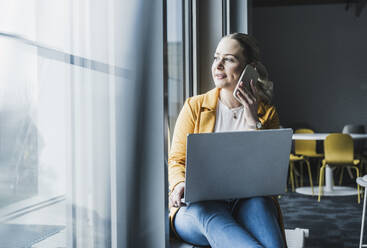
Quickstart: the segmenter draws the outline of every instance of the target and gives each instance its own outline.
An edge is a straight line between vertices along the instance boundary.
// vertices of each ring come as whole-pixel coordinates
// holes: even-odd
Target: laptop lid
[[[187,203],[208,200],[219,200],[281,194],[285,192],[287,178],[292,137],[292,129],[273,129],[269,130],[265,130],[234,132],[191,134],[187,136],[186,171],[186,182],[184,200]]]

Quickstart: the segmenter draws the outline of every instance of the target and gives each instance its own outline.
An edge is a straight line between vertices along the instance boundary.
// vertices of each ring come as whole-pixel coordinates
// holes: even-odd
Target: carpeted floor
[[[318,202],[316,197],[302,195],[297,193],[288,193],[280,198],[279,202],[281,206],[284,219],[285,228],[293,229],[296,228],[305,228],[309,229],[309,237],[306,241],[306,248],[331,248],[358,247],[360,233],[363,199],[359,205],[357,202],[357,196],[331,197],[322,197],[321,202]]]

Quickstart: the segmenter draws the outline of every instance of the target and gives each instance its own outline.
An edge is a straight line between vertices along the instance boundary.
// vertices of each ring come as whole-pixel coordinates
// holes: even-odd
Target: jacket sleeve
[[[194,132],[195,122],[196,118],[189,103],[190,102],[190,98],[185,101],[185,102],[183,107],[177,119],[173,135],[171,148],[168,159],[168,171],[169,189],[171,192],[178,183],[186,181],[185,180],[186,150],[187,135]]]
[[[280,127],[279,115],[278,114],[275,107],[273,106],[272,106],[267,109],[265,114],[263,118],[261,119],[263,120],[262,123],[264,127],[262,128],[267,129],[279,129]]]

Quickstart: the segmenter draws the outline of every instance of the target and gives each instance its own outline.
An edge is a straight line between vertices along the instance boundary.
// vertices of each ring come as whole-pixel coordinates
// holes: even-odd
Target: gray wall
[[[215,87],[214,83],[211,76],[211,67],[216,47],[222,36],[222,0],[198,0],[197,3],[197,41],[198,41],[196,58],[197,62],[198,94],[204,93],[211,89]]]
[[[195,58],[197,61],[197,74],[198,86],[197,94],[202,94],[215,87],[211,74],[211,66],[213,61],[213,57],[217,46],[222,36],[224,36],[222,28],[223,24],[227,26],[231,32],[247,32],[247,0],[229,0],[230,5],[229,12],[227,9],[227,16],[229,13],[229,18],[222,16],[223,6],[223,0],[197,0],[197,38],[197,52]]]
[[[258,40],[261,48],[264,61],[275,84],[275,103],[278,108],[283,126],[298,126],[297,123],[306,123],[318,132],[340,131],[346,123],[367,124],[367,9],[364,9],[360,17],[354,16],[354,9],[345,12],[345,4],[334,4],[332,5],[318,5],[253,8],[252,19],[253,34]]]

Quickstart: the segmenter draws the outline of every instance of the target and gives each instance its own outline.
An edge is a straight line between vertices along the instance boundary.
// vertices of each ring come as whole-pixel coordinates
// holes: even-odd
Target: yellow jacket
[[[177,119],[168,160],[168,164],[169,188],[171,192],[178,183],[185,181],[186,145],[187,135],[193,133],[209,133],[214,131],[216,114],[216,110],[220,89],[215,88],[202,95],[195,96],[187,99]],[[279,128],[279,118],[274,106],[263,104],[265,103],[260,103],[258,107],[258,117],[264,129],[275,129]],[[178,209],[173,207],[170,210],[171,227],[173,227],[172,222],[174,216]],[[275,198],[275,200],[279,208],[279,206]],[[282,224],[281,218],[280,223]]]

